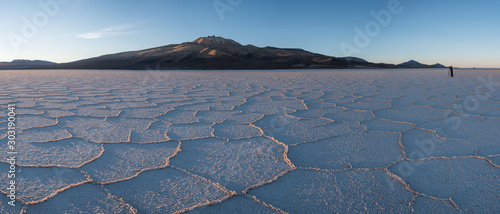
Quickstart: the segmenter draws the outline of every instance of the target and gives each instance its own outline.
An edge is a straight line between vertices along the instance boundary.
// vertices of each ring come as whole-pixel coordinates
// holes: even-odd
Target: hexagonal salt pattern
[[[0,87],[0,143],[7,146],[7,104],[16,102],[17,124],[16,166],[17,200],[15,207],[0,200],[0,213],[298,213],[499,213],[500,151],[500,81],[496,70],[457,70],[455,78],[446,78],[446,70],[432,70],[355,70],[227,72],[152,71],[3,71]],[[8,178],[6,170],[0,172],[1,193],[7,196]],[[5,169],[10,168],[8,160],[2,159],[0,165]],[[0,152],[7,153],[9,147],[3,146]]]

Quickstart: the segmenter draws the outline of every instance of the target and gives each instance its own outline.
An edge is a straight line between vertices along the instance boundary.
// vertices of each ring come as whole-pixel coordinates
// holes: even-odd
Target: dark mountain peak
[[[438,63],[433,65],[431,65],[423,64],[419,62],[414,60],[410,60],[410,61],[397,65],[400,66],[414,68],[443,68],[446,66],[442,66],[444,65]]]
[[[224,38],[223,37],[213,36],[209,36],[205,37],[201,37],[191,42],[197,44],[213,48],[214,47],[222,45],[233,45],[240,46],[242,45],[238,43],[233,40]]]
[[[437,68],[443,68],[447,67],[439,63],[432,65],[433,66]]]
[[[398,65],[402,66],[415,67],[424,67],[428,65],[426,65],[421,63],[414,60],[411,60],[409,61]]]

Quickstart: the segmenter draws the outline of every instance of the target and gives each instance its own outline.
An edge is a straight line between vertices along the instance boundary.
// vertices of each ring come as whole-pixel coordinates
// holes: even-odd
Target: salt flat
[[[279,71],[126,71],[62,70],[0,71],[0,152],[7,155],[7,103],[17,103],[17,202],[15,207],[8,205],[7,197],[0,201],[0,213],[320,213],[439,213],[500,213],[500,70],[456,70],[453,78],[447,77],[447,69],[422,70],[321,70]],[[1,159],[0,186],[2,194],[7,195],[9,165],[7,159]]]

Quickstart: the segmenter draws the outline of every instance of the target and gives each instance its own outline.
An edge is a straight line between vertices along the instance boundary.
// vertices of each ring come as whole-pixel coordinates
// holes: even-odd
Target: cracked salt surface
[[[83,184],[60,193],[46,202],[37,204],[32,206],[28,206],[27,213],[115,213],[119,214],[134,213],[133,210],[115,200],[103,191],[102,188],[96,185],[87,184]]]
[[[17,164],[22,166],[31,167],[44,167],[57,166],[71,168],[77,168],[99,157],[103,151],[102,149],[102,145],[96,144],[84,140],[73,138],[50,142],[36,143],[25,142],[17,144]],[[11,151],[6,147],[1,147],[1,152],[6,154]],[[0,145],[7,145],[7,138],[0,141]],[[8,163],[6,160],[0,160],[1,162]]]
[[[16,176],[16,181],[18,190],[16,196],[21,200],[29,204],[36,204],[47,200],[58,193],[75,186],[90,182],[87,178],[76,169],[72,169],[59,167],[51,167],[47,168],[39,167],[21,167]],[[2,190],[6,190],[8,182],[11,180],[7,178],[7,171],[1,173],[1,178],[0,178]],[[1,163],[2,168],[6,169],[10,168],[7,164]]]
[[[431,160],[413,164],[414,173],[411,176],[405,167],[399,167],[408,162],[403,162],[392,167],[395,174],[405,179],[410,187],[420,193],[443,199],[452,199],[460,210],[467,213],[484,213],[491,212],[495,213],[500,210],[498,197],[500,194],[499,184],[500,178],[500,171],[485,160],[474,158],[457,158],[453,159],[447,159]]]
[[[363,212],[370,211],[375,212],[398,213],[409,211],[409,204],[414,194],[406,190],[403,184],[392,178],[382,170],[361,171],[327,172],[300,170],[296,170],[285,175],[281,178],[272,183],[257,189],[250,191],[248,195],[254,195],[261,200],[280,208],[285,212],[304,213],[332,213],[340,211],[346,212]]]
[[[181,151],[176,157],[172,159],[172,165],[213,180],[231,190],[241,192],[250,187],[265,181],[272,179],[281,173],[292,168],[282,156],[286,148],[270,139],[262,137],[248,139],[236,140],[206,139],[190,141],[184,141],[181,147]]]
[[[165,143],[143,144],[127,144],[123,145],[119,144],[111,144],[103,145],[103,149],[104,151],[100,157],[94,161],[83,166],[80,169],[88,174],[95,182],[104,183],[108,183],[116,181],[129,179],[144,171],[157,168],[166,167],[170,156],[176,155],[178,144],[174,142],[167,142]]]
[[[195,209],[187,213],[194,213],[192,214],[198,213],[202,214],[203,213],[244,213],[253,214],[257,213],[262,214],[277,214],[282,213],[278,210],[271,209],[247,196],[233,196],[223,203],[219,203],[214,205],[207,206],[203,206]]]
[[[366,132],[357,134],[347,134],[337,137],[329,138],[311,143],[307,143],[291,147],[288,156],[292,162],[298,167],[305,167],[336,170],[341,169],[349,169],[350,167],[359,168],[377,168],[385,166],[402,159],[401,149],[398,142],[399,135],[391,133],[381,133]]]
[[[236,72],[142,71],[3,71],[0,87],[0,144],[7,145],[7,103],[16,102],[18,123],[17,168],[17,207],[8,205],[6,200],[0,200],[0,213],[309,213],[335,213],[364,212],[389,213],[498,213],[500,205],[499,195],[500,171],[500,86],[497,70],[458,70],[455,78],[447,78],[444,70],[368,70]],[[1,194],[7,195],[7,171],[2,171],[0,177]],[[8,169],[8,161],[0,160],[1,168]],[[480,82],[480,78],[497,82]],[[0,151],[6,153],[9,149],[5,146]]]

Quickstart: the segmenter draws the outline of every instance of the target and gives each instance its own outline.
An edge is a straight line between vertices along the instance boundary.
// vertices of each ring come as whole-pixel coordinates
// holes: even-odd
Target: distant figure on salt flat
[[[450,71],[449,70],[450,74],[449,74],[452,78],[453,76],[453,66],[451,66],[449,67]]]

